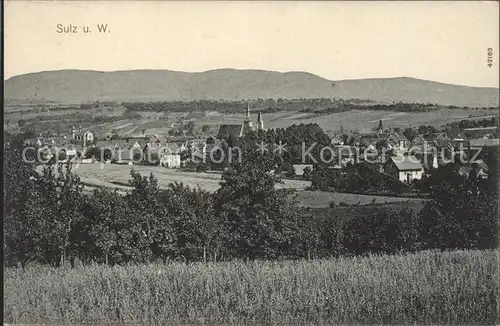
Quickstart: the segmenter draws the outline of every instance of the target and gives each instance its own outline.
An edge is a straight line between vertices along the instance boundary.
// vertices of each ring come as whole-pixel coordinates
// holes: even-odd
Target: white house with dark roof
[[[86,132],[78,131],[73,127],[72,132],[72,140],[76,143],[80,143],[85,147],[86,147],[95,142],[95,136],[93,132],[89,130],[85,131]]]
[[[414,156],[393,156],[385,163],[384,168],[384,172],[403,182],[409,183],[416,179],[422,179],[424,172],[424,167],[422,163]]]

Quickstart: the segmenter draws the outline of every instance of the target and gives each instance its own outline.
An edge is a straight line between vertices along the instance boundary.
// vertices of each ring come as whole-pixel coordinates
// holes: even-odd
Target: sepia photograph
[[[499,181],[498,177],[500,144],[499,1],[41,1],[3,0],[3,194],[3,325],[500,325]]]

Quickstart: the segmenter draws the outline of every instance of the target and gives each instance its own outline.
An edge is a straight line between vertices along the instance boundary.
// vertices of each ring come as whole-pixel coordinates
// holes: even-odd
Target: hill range
[[[162,70],[135,70],[107,72],[84,70],[63,70],[32,73],[11,77],[4,82],[4,94],[6,101],[50,101],[68,103],[79,103],[99,100],[122,101],[185,101],[205,99],[218,100],[242,100],[262,98],[286,99],[309,98],[336,98],[369,100],[381,103],[403,102],[476,107],[497,107],[499,103],[499,88],[491,88],[462,86],[406,77],[348,80],[331,81],[307,72],[280,72],[257,70],[220,69],[197,73]]]

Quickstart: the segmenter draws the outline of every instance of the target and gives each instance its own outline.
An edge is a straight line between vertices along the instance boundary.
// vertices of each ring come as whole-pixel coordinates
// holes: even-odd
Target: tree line
[[[4,228],[4,260],[7,266],[19,264],[23,266],[32,261],[57,266],[78,257],[81,261],[108,264],[141,263],[177,260],[188,262],[199,261],[318,258],[343,255],[357,255],[369,253],[391,253],[432,248],[496,248],[497,225],[496,219],[498,208],[496,183],[492,180],[465,179],[451,170],[445,170],[432,174],[423,187],[427,187],[432,199],[420,213],[404,206],[394,209],[378,207],[355,214],[346,213],[345,207],[331,209],[323,218],[316,216],[314,210],[301,207],[289,198],[286,191],[275,189],[276,178],[270,172],[270,161],[263,160],[253,144],[248,144],[248,158],[242,162],[232,164],[223,174],[220,187],[214,194],[175,183],[162,190],[153,174],[147,177],[131,171],[131,191],[125,195],[109,189],[98,189],[85,196],[83,183],[71,170],[71,166],[43,166],[38,168],[22,159],[22,139],[11,137],[4,141]]]
[[[258,98],[250,101],[236,100],[210,100],[176,101],[136,102],[122,102],[121,105],[135,111],[168,112],[188,112],[217,111],[223,113],[242,113],[249,103],[251,109],[258,109],[265,113],[269,113],[283,111],[297,111],[309,113],[321,113],[325,114],[329,113],[342,112],[356,109],[367,110],[386,110],[400,112],[428,112],[438,110],[443,108],[456,109],[461,109],[460,107],[418,103],[405,103],[401,102],[386,104],[378,104],[370,100],[354,99],[329,98],[277,99],[264,99]],[[496,109],[492,107],[487,109]]]

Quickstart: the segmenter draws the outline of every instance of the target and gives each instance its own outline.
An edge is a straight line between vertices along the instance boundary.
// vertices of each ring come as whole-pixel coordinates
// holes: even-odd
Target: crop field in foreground
[[[137,323],[152,325],[179,324],[317,324],[458,324],[497,324],[498,280],[498,250],[490,251],[463,251],[443,252],[433,251],[391,256],[376,256],[304,261],[211,263],[122,266],[111,267],[95,265],[70,269],[31,266],[24,271],[20,269],[4,269],[4,322],[40,324],[112,323],[116,324]]]

